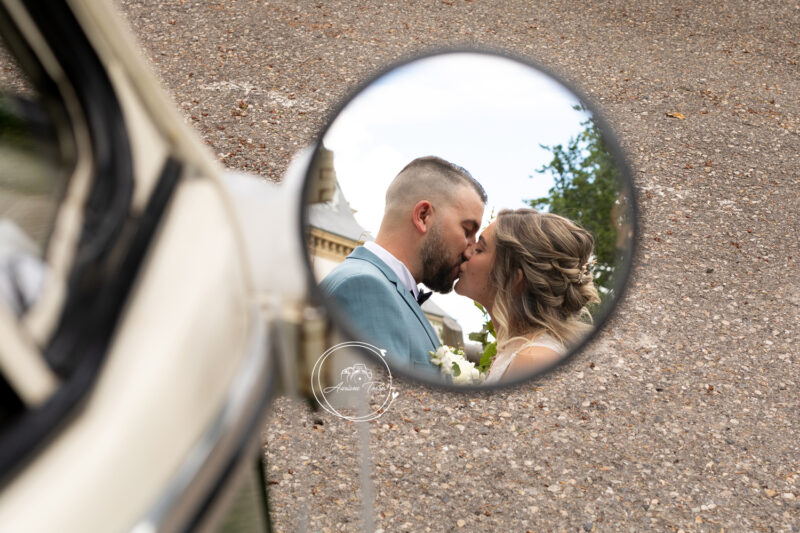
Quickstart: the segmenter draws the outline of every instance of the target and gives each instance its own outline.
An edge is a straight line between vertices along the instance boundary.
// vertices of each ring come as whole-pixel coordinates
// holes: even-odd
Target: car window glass
[[[54,222],[66,174],[60,164],[58,141],[53,123],[40,96],[4,46],[0,46],[0,272],[0,297],[13,312],[20,316],[34,303],[46,277],[45,251]]]

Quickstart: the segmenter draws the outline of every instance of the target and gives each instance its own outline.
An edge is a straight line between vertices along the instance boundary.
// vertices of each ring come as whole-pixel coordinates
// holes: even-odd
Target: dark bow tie
[[[419,293],[417,297],[417,302],[420,306],[431,297],[432,293],[432,292],[428,291],[430,292],[419,291]]]

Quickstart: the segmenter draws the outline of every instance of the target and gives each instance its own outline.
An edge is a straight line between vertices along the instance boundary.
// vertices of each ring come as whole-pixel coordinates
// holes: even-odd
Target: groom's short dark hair
[[[433,192],[443,185],[456,186],[470,186],[485,204],[488,199],[486,192],[479,182],[464,168],[436,156],[425,156],[413,160],[400,171],[387,190],[386,197],[386,205],[390,205],[391,196],[401,193],[406,181],[405,177],[410,176],[421,177],[422,182],[427,182],[426,190]],[[442,179],[446,183],[441,183]]]

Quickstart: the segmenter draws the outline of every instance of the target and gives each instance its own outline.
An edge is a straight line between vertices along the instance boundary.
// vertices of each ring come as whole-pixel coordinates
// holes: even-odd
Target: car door
[[[221,170],[175,111],[136,52],[136,47],[110,6],[94,2],[54,2],[43,4],[10,0],[0,4],[0,30],[5,44],[0,102],[0,303],[0,398],[2,402],[0,445],[0,523],[14,531],[184,530],[203,525],[214,512],[215,503],[243,472],[256,473],[256,438],[273,379],[268,361],[271,327],[259,302],[239,220]],[[31,512],[31,502],[48,512]]]

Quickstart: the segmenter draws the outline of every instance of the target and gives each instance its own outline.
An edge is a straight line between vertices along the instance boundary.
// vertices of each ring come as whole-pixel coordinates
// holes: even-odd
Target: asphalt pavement
[[[312,143],[343,98],[387,64],[440,47],[479,46],[506,51],[536,61],[586,94],[616,133],[632,167],[640,213],[639,252],[629,290],[605,331],[567,366],[517,389],[458,396],[401,381],[393,407],[367,429],[376,528],[388,531],[800,531],[800,221],[800,5],[797,0],[708,2],[576,1],[546,2],[455,0],[420,2],[225,1],[213,2],[122,1],[121,8],[171,97],[224,165],[279,180],[293,152]],[[312,412],[296,402],[280,398],[264,434],[273,522],[277,531],[354,531],[363,529],[359,425]]]

